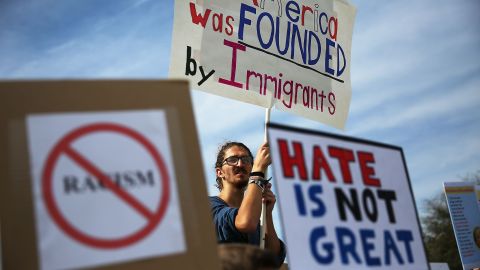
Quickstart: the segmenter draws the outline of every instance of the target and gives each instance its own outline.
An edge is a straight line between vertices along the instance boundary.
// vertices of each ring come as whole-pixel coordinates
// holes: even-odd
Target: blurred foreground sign
[[[444,182],[444,187],[451,219],[456,239],[457,244],[464,269],[480,268],[480,212],[478,202],[479,198],[477,198],[475,184],[467,182]]]
[[[53,269],[76,268],[162,255],[184,252],[186,248],[177,192],[176,179],[172,165],[172,160],[165,113],[159,110],[151,111],[33,115],[28,117],[29,144],[32,169],[32,181],[36,213],[38,242],[42,265],[42,269]]]
[[[42,81],[0,82],[0,135],[0,197],[2,264],[4,269],[82,269],[86,268],[123,270],[132,269],[220,269],[216,241],[210,217],[210,210],[199,148],[187,81],[133,81],[121,80],[117,81]]]
[[[284,232],[288,248],[288,259],[291,269],[385,269],[424,270],[428,269],[419,223],[402,149],[394,146],[318,132],[270,124],[268,130],[272,156],[272,162],[278,195]]]
[[[195,89],[269,108],[273,106],[281,110],[292,113],[342,129],[348,116],[351,93],[350,71],[351,65],[351,42],[355,12],[355,8],[346,0],[304,0],[300,1],[286,0],[267,1],[263,0],[190,1],[176,0],[170,70],[170,76],[176,78],[188,78]]]

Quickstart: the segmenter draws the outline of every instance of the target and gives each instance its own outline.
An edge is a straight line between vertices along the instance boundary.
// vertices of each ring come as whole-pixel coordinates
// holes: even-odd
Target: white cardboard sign
[[[88,267],[121,262],[144,258],[184,252],[186,247],[170,146],[165,112],[160,110],[42,114],[27,116],[27,122],[31,170],[39,256],[41,269],[59,269]]]
[[[335,270],[340,269],[371,269],[424,270],[428,267],[415,205],[401,148],[362,140],[271,124],[268,129],[275,183],[277,189],[282,223],[288,249],[289,267],[294,270],[309,269]]]
[[[480,210],[478,206],[478,201],[476,193],[475,183],[469,182],[445,182],[444,187],[447,203],[454,232],[459,252],[464,269],[472,269],[480,267]]]
[[[286,0],[267,1],[263,0],[190,1],[176,0],[170,71],[170,77],[179,78],[188,78],[195,89],[269,108],[273,106],[281,110],[292,113],[342,129],[348,116],[351,94],[350,70],[351,64],[351,42],[356,9],[346,0],[304,0],[300,1]]]

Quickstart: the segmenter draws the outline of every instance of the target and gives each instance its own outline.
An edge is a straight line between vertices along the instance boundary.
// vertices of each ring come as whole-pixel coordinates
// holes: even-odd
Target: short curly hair
[[[253,156],[249,148],[244,144],[240,142],[228,141],[219,147],[217,154],[217,157],[215,165],[215,169],[217,168],[221,168],[223,164],[225,157],[225,152],[232,147],[236,146],[239,147],[244,148],[252,159],[253,161]],[[215,185],[220,191],[223,189],[223,185],[222,180],[220,177],[216,177],[216,185]]]

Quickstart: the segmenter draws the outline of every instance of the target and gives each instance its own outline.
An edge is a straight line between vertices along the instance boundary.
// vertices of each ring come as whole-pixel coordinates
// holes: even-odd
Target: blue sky
[[[357,7],[352,46],[352,98],[350,112],[345,131],[337,130],[316,122],[274,110],[271,116],[272,122],[353,136],[401,146],[404,150],[415,196],[421,212],[422,201],[441,191],[443,182],[459,180],[462,176],[480,170],[480,15],[480,2],[476,0],[374,1],[356,1],[352,3]],[[96,79],[154,79],[167,78],[170,55],[173,18],[173,1],[134,0],[72,1],[34,0],[2,0],[0,6],[0,79],[56,79],[73,78]],[[213,166],[218,145],[226,140],[243,140],[254,152],[263,139],[264,109],[251,105],[192,90],[192,98],[209,192],[215,195]]]

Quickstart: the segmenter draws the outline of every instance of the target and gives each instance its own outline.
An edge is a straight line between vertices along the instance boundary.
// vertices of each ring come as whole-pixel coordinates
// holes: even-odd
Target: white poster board
[[[27,124],[38,247],[41,269],[66,269],[96,266],[158,256],[181,253],[186,250],[183,228],[165,112],[161,110],[139,111],[88,112],[76,113],[36,114],[27,116]]]
[[[348,116],[351,93],[350,71],[351,65],[351,42],[356,9],[346,0],[304,0],[300,1],[286,0],[267,1],[263,0],[192,1],[176,0],[170,70],[170,78],[188,78],[193,88],[218,95],[269,108],[273,106],[281,110],[292,113],[342,129]]]
[[[444,185],[445,193],[457,244],[464,269],[480,268],[480,211],[478,205],[478,201],[476,194],[475,184],[468,182],[445,182]]]
[[[275,184],[277,190],[282,223],[287,245],[289,267],[294,270],[309,269],[335,270],[340,269],[371,269],[424,270],[428,267],[413,196],[403,155],[401,148],[352,138],[294,128],[269,123],[268,130]]]

